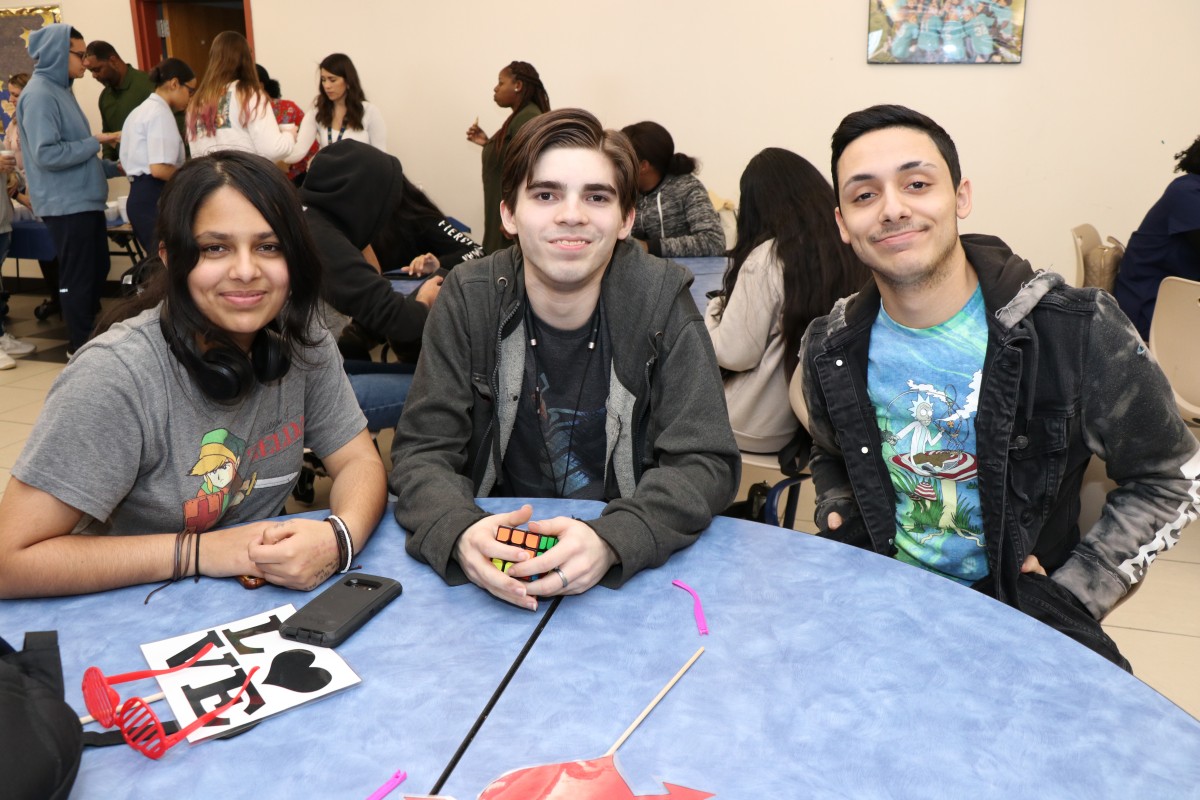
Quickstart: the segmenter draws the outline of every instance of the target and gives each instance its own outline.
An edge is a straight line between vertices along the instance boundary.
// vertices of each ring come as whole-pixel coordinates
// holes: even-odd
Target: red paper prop
[[[710,793],[665,783],[666,794],[635,795],[619,772],[613,755],[606,755],[595,759],[542,765],[515,770],[500,777],[487,786],[477,800],[638,800],[642,798],[658,800],[702,800],[715,796]]]

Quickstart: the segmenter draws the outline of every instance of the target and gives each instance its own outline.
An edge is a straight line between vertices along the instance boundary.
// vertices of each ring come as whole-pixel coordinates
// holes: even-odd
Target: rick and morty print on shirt
[[[881,437],[882,453],[896,496],[896,534],[897,558],[969,585],[988,574],[979,498],[974,424],[987,338],[986,320],[981,291],[977,290],[964,308],[948,321],[928,329],[909,329],[893,321],[882,307],[871,331],[868,387]]]

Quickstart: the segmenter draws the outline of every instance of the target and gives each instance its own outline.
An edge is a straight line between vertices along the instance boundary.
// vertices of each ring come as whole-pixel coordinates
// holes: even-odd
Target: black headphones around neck
[[[266,384],[283,378],[288,372],[291,362],[290,351],[274,322],[257,333],[248,356],[238,348],[220,344],[201,353],[193,336],[178,332],[165,303],[160,314],[160,329],[171,351],[203,393],[213,401],[225,404],[237,403],[247,395],[255,383]]]

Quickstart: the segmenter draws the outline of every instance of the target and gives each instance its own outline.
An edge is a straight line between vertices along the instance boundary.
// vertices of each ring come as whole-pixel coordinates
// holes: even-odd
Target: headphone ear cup
[[[253,369],[255,377],[259,383],[269,383],[280,379],[285,376],[290,368],[290,351],[280,334],[270,328],[265,328],[256,336],[252,350]]]
[[[202,390],[212,399],[218,402],[229,403],[237,401],[249,391],[255,380],[254,370],[248,358],[240,351],[226,347],[214,347],[204,353],[200,358],[202,368],[192,374]]]

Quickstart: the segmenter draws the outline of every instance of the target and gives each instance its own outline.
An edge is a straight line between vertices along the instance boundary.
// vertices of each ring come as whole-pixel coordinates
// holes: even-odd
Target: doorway
[[[249,0],[132,0],[138,67],[146,72],[167,57],[179,58],[187,63],[198,76],[202,76],[206,70],[212,39],[221,31],[232,30],[244,34],[253,49],[253,33]]]

